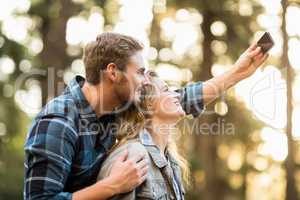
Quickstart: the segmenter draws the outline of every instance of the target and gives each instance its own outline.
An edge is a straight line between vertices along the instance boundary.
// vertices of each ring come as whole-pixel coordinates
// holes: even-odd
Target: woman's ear
[[[154,112],[155,108],[155,102],[152,100],[148,100],[146,103],[147,110],[151,112]]]

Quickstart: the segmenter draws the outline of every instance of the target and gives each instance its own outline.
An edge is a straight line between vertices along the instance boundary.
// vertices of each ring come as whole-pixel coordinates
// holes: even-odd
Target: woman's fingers
[[[261,57],[265,55],[265,53],[261,51],[260,51],[257,56],[260,56]]]
[[[261,47],[256,47],[255,49],[250,52],[249,53],[250,58],[253,58],[258,55],[261,51]]]
[[[248,49],[247,48],[247,52],[248,50],[249,52],[254,50],[257,46],[257,43],[252,43]]]
[[[264,54],[265,53],[261,52],[256,56],[255,56],[254,60],[257,61],[257,60],[261,60],[263,58]]]
[[[258,67],[264,63],[269,56],[269,54],[267,53],[266,53],[261,56],[260,54],[260,56],[256,58],[255,66]]]
[[[262,64],[268,59],[269,55],[268,53],[265,53],[261,59],[260,63],[258,64],[261,65]]]

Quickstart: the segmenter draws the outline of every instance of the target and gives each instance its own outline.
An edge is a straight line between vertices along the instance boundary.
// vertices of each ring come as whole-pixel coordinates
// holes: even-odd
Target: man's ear
[[[107,78],[113,82],[119,82],[120,77],[117,66],[115,63],[109,63],[106,68],[106,72]]]

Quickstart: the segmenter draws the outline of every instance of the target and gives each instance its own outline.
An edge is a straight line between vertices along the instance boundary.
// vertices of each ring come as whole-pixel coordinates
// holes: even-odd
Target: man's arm
[[[263,54],[260,47],[259,48],[256,44],[252,44],[239,58],[231,69],[220,75],[203,82],[202,90],[203,96],[203,102],[205,106],[214,100],[221,94],[231,87],[236,84],[240,81],[252,75],[261,64],[268,58],[268,54]]]
[[[124,154],[115,165],[117,170],[110,176],[86,188],[80,190],[74,193],[65,192],[64,189],[68,176],[71,170],[71,166],[75,153],[75,145],[77,138],[77,134],[72,128],[68,126],[66,120],[53,118],[51,119],[42,119],[34,125],[29,134],[25,146],[25,178],[24,199],[29,200],[44,200],[48,199],[55,200],[60,200],[65,199],[69,200],[73,199],[78,200],[99,200],[109,198],[116,194],[128,191],[140,184],[145,179],[141,175],[144,170],[145,172],[145,166],[139,166],[131,160],[126,160],[127,155],[126,151]],[[139,159],[142,159],[141,155]]]
[[[53,119],[42,119],[35,123],[30,132],[27,138],[25,146],[25,178],[24,199],[28,200],[47,199],[71,199],[73,194],[63,191],[68,175],[71,169],[71,164],[74,154],[74,146],[78,135],[73,131],[71,127],[68,127],[65,120],[59,118]]]

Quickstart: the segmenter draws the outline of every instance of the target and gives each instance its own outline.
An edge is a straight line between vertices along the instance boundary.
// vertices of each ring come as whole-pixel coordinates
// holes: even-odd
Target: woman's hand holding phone
[[[250,46],[238,59],[234,65],[233,70],[233,71],[235,75],[240,80],[244,79],[252,75],[266,60],[269,56],[268,51],[273,47],[274,43],[272,39],[270,34],[266,32],[259,40],[251,45]]]

